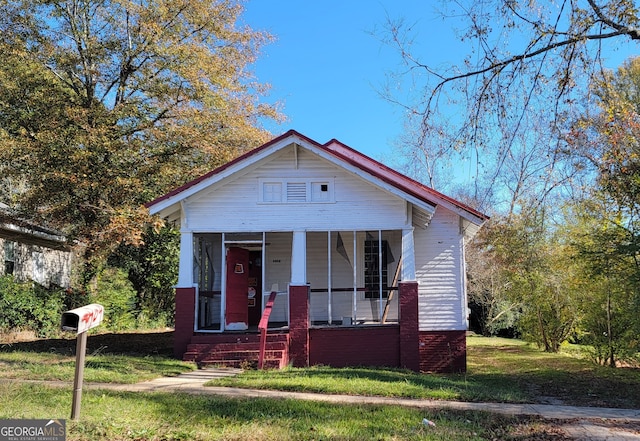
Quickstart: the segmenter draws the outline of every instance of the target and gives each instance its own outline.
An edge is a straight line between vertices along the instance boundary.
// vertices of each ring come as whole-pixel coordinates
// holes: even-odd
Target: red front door
[[[236,247],[229,247],[227,251],[226,263],[227,267],[226,288],[226,308],[225,321],[227,330],[244,330],[248,328],[248,299],[249,277],[249,251],[245,249]]]

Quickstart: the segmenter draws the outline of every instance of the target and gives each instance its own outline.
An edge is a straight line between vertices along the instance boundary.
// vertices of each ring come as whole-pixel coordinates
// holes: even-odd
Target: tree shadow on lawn
[[[412,371],[399,369],[370,367],[334,368],[323,366],[314,366],[309,368],[293,368],[265,372],[261,371],[246,371],[238,377],[230,377],[212,381],[208,385],[217,386],[221,385],[228,386],[307,392],[380,396],[411,398],[469,401],[527,402],[533,402],[532,397],[525,391],[520,391],[516,382],[506,380],[500,376],[492,376],[475,377],[464,374],[418,374]]]
[[[546,353],[530,345],[520,345],[514,346],[505,345],[501,346],[469,346],[469,355],[468,380],[491,383],[491,381],[509,383],[528,393],[535,402],[546,403],[550,401],[559,404],[594,407],[631,408],[640,408],[640,369],[632,367],[622,367],[614,368],[598,365],[585,358],[565,353]]]
[[[146,356],[154,355],[173,357],[173,331],[163,331],[161,332],[136,332],[114,333],[103,333],[89,334],[87,340],[87,354],[114,354]],[[0,351],[6,352],[17,351],[53,353],[64,355],[71,355],[75,353],[77,338],[71,335],[67,338],[42,339],[4,343],[0,340]]]
[[[540,367],[528,372],[515,372],[451,374],[417,374],[411,371],[397,369],[382,369],[362,367],[337,369],[324,366],[315,366],[307,369],[294,368],[264,372],[258,371],[247,371],[239,377],[232,377],[212,382],[211,385],[219,385],[307,392],[357,394],[432,399],[521,403],[558,404],[593,407],[640,408],[640,371],[627,369],[614,371],[596,366],[579,372]]]

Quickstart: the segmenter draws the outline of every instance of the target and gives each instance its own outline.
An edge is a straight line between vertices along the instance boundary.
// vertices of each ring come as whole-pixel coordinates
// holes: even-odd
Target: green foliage
[[[579,264],[582,276],[581,288],[585,295],[578,299],[582,317],[581,326],[583,334],[582,342],[591,346],[591,354],[595,362],[615,367],[618,360],[632,360],[637,357],[640,346],[638,339],[639,324],[637,318],[640,314],[638,268],[633,255],[629,255],[627,246],[629,231],[620,224],[620,213],[600,194],[594,193],[591,199],[574,207],[573,226],[568,232],[568,239],[571,243],[571,252],[574,259]]]
[[[280,117],[274,107],[259,102],[267,87],[254,82],[248,67],[257,57],[260,47],[270,39],[269,35],[236,24],[243,10],[240,1],[164,0],[149,2],[91,0],[35,2],[27,0],[3,0],[0,29],[0,174],[25,184],[15,196],[15,205],[31,218],[44,221],[83,242],[87,261],[101,263],[120,242],[139,244],[149,213],[141,204],[265,141],[268,135],[260,126],[260,120]]]
[[[32,282],[19,282],[10,275],[0,276],[0,331],[4,332],[15,331],[32,331],[39,337],[54,335],[60,327],[60,319],[64,306],[64,294],[62,290],[53,288],[48,289]]]
[[[129,280],[136,291],[136,303],[135,310],[139,322],[144,322],[158,326],[171,326],[173,322],[175,292],[174,287],[177,281],[177,275],[179,260],[179,248],[180,232],[175,228],[167,226],[158,230],[148,229],[143,238],[143,245],[136,246],[123,244],[109,257],[108,264],[126,271]]]
[[[495,277],[501,280],[501,291],[494,296],[496,308],[505,305],[503,311],[494,313],[494,321],[502,315],[506,318],[517,313],[517,327],[522,336],[528,340],[536,343],[546,351],[557,352],[560,346],[572,333],[577,317],[574,293],[567,281],[571,274],[570,267],[563,257],[564,249],[556,244],[553,233],[547,225],[544,211],[532,209],[525,212],[501,218],[494,218],[482,236],[485,249],[485,258],[498,269]]]
[[[608,72],[594,88],[596,111],[577,120],[567,138],[572,151],[572,159],[587,172],[595,176],[596,185],[574,204],[568,220],[567,234],[573,256],[580,266],[584,281],[583,290],[586,294],[580,304],[583,316],[584,342],[592,345],[592,355],[595,361],[615,367],[619,360],[633,360],[637,358],[640,347],[638,336],[640,332],[640,243],[640,101],[640,57],[625,62],[615,73]]]
[[[91,297],[92,301],[103,305],[105,310],[103,324],[104,328],[111,330],[121,330],[132,329],[136,327],[136,322],[134,313],[135,309],[135,305],[136,293],[123,270],[108,268],[100,272],[97,278],[95,290]]]

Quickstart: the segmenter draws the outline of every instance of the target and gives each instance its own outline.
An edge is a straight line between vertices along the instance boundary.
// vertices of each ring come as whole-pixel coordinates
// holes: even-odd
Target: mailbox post
[[[76,354],[76,360],[71,418],[75,421],[79,419],[83,379],[87,338],[87,331],[97,326],[102,322],[104,315],[104,309],[102,305],[98,304],[92,304],[68,311],[62,314],[61,326],[62,330],[77,333]]]

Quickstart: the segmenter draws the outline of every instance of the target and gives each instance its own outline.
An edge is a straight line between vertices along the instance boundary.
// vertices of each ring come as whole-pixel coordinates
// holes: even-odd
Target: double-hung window
[[[4,275],[10,275],[14,274],[15,268],[15,242],[6,240],[4,243],[4,254],[5,270]]]

